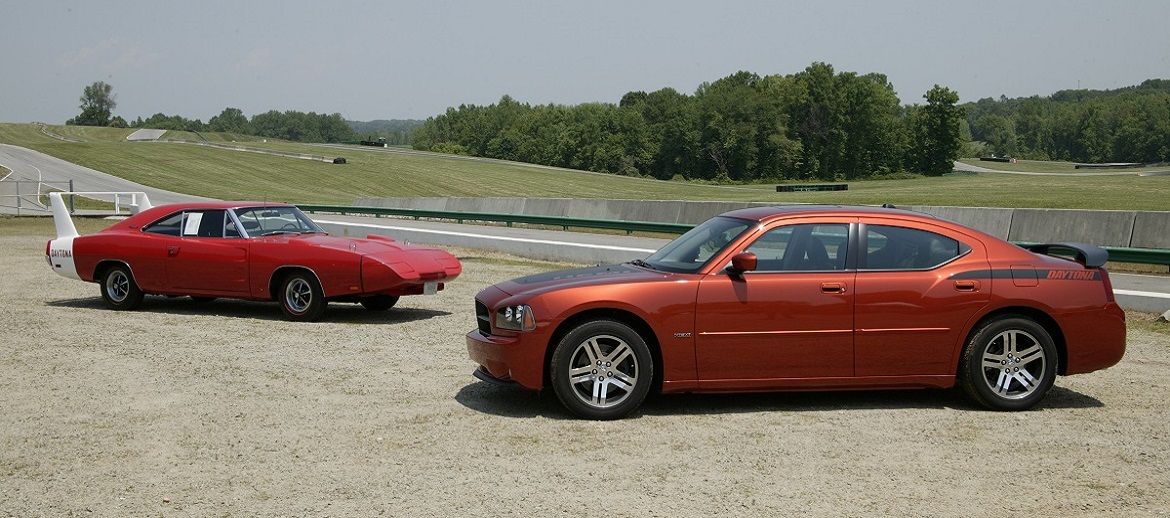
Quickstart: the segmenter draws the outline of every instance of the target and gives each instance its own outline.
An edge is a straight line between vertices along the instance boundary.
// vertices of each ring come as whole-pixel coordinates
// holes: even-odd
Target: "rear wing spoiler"
[[[1065,256],[1073,256],[1078,263],[1090,268],[1102,268],[1108,260],[1108,251],[1096,245],[1084,243],[1050,243],[1028,244],[1018,244],[1025,249],[1038,254]]]
[[[101,197],[108,198],[112,197],[114,205],[114,214],[120,214],[123,206],[127,207],[132,215],[152,207],[152,206],[145,192],[116,192],[112,191],[100,192],[73,192],[67,191],[48,193],[56,230],[58,238],[67,237],[76,237],[78,234],[70,213],[63,199],[62,195],[80,195],[88,197]]]

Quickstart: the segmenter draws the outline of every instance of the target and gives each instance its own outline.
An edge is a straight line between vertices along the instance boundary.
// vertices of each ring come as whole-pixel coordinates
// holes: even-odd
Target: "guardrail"
[[[382,216],[393,216],[408,217],[415,220],[425,219],[453,220],[459,223],[469,221],[505,223],[508,227],[516,223],[536,225],[556,226],[566,230],[570,228],[587,228],[625,231],[628,235],[634,232],[643,232],[673,234],[683,234],[695,225],[685,224],[639,221],[626,221],[553,216],[500,213],[463,212],[420,209],[324,205],[297,205],[300,209],[311,213],[320,212]]]
[[[52,191],[73,191],[73,179],[66,182],[51,182],[31,180],[20,180],[0,179],[0,212],[7,213],[14,211],[15,215],[21,216],[28,212],[35,214],[48,214],[50,209],[40,201],[40,197]],[[72,197],[70,203],[70,211],[73,211]],[[26,189],[21,188],[26,185]]]
[[[627,221],[524,214],[468,212],[421,209],[299,204],[299,208],[310,213],[323,212],[328,213],[407,217],[415,220],[425,219],[451,220],[461,223],[468,221],[504,223],[511,227],[515,223],[561,227],[564,231],[573,228],[586,228],[624,231],[628,234],[640,232],[671,234],[683,234],[695,225],[686,224],[640,221]],[[1170,266],[1170,250],[1104,246],[1110,261],[1127,263],[1161,265]]]
[[[1133,248],[1123,247],[1107,247],[1101,247],[1109,252],[1109,260],[1115,262],[1145,264],[1164,265],[1170,266],[1170,250]]]

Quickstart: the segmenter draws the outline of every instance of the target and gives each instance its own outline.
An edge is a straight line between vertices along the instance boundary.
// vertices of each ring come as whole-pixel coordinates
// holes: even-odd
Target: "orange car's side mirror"
[[[754,253],[748,252],[742,252],[732,257],[731,266],[727,269],[734,274],[739,274],[757,269],[757,257]]]

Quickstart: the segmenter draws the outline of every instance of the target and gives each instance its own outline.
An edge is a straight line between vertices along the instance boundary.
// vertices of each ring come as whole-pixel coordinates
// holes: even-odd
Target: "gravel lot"
[[[436,297],[403,297],[400,307],[380,315],[346,303],[331,305],[322,323],[286,323],[275,303],[149,298],[141,311],[125,313],[104,309],[96,285],[70,281],[51,273],[42,256],[52,222],[30,231],[0,218],[0,442],[0,516],[582,516],[881,516],[1170,516],[1170,342],[1164,334],[1131,329],[1127,357],[1107,371],[1059,379],[1042,407],[1026,413],[995,413],[975,409],[955,391],[928,391],[672,396],[651,398],[633,418],[615,423],[573,420],[552,395],[497,388],[474,380],[462,336],[474,326],[472,296],[489,283],[554,267],[458,250],[465,274]]]

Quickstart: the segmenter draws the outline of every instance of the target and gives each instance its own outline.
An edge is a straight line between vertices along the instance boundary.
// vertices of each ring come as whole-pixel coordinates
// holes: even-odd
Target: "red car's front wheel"
[[[327,305],[320,283],[314,275],[304,272],[296,272],[288,275],[284,280],[280,292],[281,308],[286,317],[294,321],[314,321],[320,318],[323,314]]]

